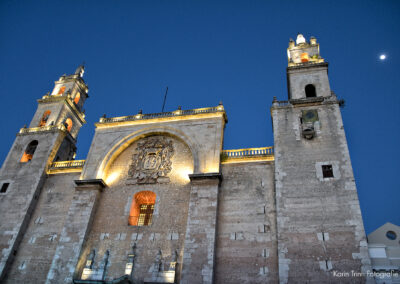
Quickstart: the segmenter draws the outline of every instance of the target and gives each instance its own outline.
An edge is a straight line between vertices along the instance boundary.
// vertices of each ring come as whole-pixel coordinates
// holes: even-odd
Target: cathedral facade
[[[319,54],[319,45],[313,36],[308,42],[299,34],[296,41],[290,41],[288,51],[288,101],[273,99],[271,109],[274,140],[274,147],[223,150],[223,141],[227,115],[222,104],[214,107],[149,114],[140,113],[122,117],[101,117],[95,125],[95,134],[86,160],[74,160],[76,137],[85,120],[83,105],[88,96],[88,87],[83,79],[84,67],[80,66],[74,74],[61,76],[52,91],[38,100],[38,107],[29,126],[19,131],[0,172],[0,282],[5,283],[362,283],[373,281],[364,274],[370,270],[370,260],[352,168],[340,110],[341,102],[330,88],[328,77],[328,65]],[[360,273],[358,277],[339,277],[340,273],[352,271]]]

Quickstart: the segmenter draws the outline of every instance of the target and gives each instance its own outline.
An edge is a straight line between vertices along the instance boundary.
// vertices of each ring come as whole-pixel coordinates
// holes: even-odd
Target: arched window
[[[315,86],[311,84],[309,84],[305,86],[305,90],[306,96],[307,98],[316,97],[316,93]]]
[[[77,104],[78,104],[78,103],[80,99],[80,94],[78,91],[76,95],[75,94],[74,103]]]
[[[73,124],[72,120],[70,119],[72,118],[67,118],[65,121],[65,125],[68,131],[70,132],[72,128]]]
[[[133,226],[144,226],[151,225],[155,202],[156,198],[156,194],[150,191],[142,191],[135,194],[132,201],[128,223]]]
[[[26,148],[26,149],[20,161],[21,162],[23,163],[28,162],[32,160],[33,156],[38,144],[38,141],[36,140],[34,140],[30,142]]]
[[[45,126],[51,113],[51,112],[52,111],[48,110],[44,112],[40,122],[38,126],[41,127]]]
[[[65,91],[66,87],[64,86],[62,86],[59,90],[58,95],[62,95]]]

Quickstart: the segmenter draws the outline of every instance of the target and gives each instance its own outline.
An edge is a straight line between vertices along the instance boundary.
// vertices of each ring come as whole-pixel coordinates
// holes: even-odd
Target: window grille
[[[140,211],[138,221],[138,226],[144,226],[151,225],[152,221],[154,206],[153,204],[144,204],[140,205]]]
[[[322,165],[322,168],[323,178],[330,178],[334,177],[333,172],[332,165]]]

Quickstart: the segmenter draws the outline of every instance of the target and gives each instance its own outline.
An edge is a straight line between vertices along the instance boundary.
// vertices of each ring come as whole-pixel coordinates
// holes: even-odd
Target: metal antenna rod
[[[162,108],[162,112],[164,112],[164,109],[166,101],[168,90],[168,85],[166,88],[166,92],[165,92],[163,104]]]

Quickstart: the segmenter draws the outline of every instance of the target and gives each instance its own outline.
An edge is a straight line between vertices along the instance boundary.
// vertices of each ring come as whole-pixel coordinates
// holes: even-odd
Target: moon
[[[386,59],[386,55],[385,54],[381,54],[379,57],[380,60],[382,61]]]

